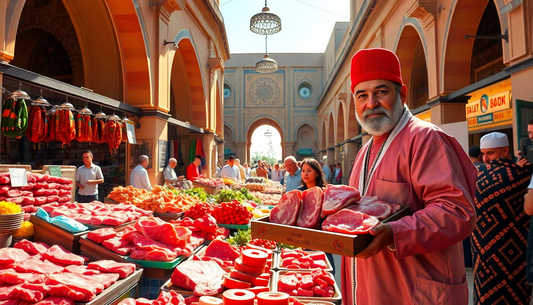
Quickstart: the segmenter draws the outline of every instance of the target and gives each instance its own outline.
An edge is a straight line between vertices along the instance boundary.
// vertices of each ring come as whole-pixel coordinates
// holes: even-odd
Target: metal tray
[[[281,256],[281,251],[280,253],[276,253],[276,254],[278,258],[275,263],[276,263],[275,267],[273,266],[276,270],[283,271],[306,271],[308,272],[312,270],[317,268],[297,269],[282,267],[281,264],[282,261]],[[325,258],[326,265],[326,269],[321,269],[329,272],[333,271],[333,268],[327,256]],[[325,252],[321,251],[302,251],[310,254],[313,253],[321,252],[325,254]]]
[[[109,304],[114,301],[125,292],[129,290],[138,283],[141,278],[142,272],[143,274],[143,269],[138,269],[125,279],[120,279],[112,285],[99,294],[91,301],[86,303],[80,302],[75,302],[76,305],[98,305]]]
[[[333,297],[329,298],[323,297],[310,297],[296,296],[292,296],[299,300],[304,301],[327,302],[331,302],[339,305],[342,301],[342,296],[339,288],[336,282],[333,286],[335,293]],[[271,281],[272,288],[271,286],[271,291],[278,291],[277,284],[280,276],[288,272],[294,272],[304,274],[311,273],[308,271],[275,271]]]
[[[155,261],[137,260],[133,259],[126,255],[125,259],[130,262],[135,263],[145,268],[149,268],[168,269],[172,269],[176,267],[179,263],[187,259],[187,257],[185,256],[180,256],[173,260],[168,262]]]
[[[172,220],[177,220],[182,218],[184,214],[184,212],[176,213],[166,213],[154,212],[153,215],[154,217],[158,217],[165,221]]]

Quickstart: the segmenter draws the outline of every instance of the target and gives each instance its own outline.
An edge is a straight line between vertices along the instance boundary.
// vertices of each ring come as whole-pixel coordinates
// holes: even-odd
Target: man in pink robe
[[[356,106],[356,116],[363,128],[374,137],[358,153],[349,182],[350,186],[358,188],[362,195],[377,196],[383,201],[410,207],[411,215],[396,221],[380,224],[371,230],[374,238],[367,248],[353,258],[343,256],[342,283],[343,305],[412,304],[468,304],[468,292],[463,257],[462,240],[469,236],[475,226],[476,216],[473,204],[475,191],[476,169],[458,142],[436,126],[413,117],[405,106],[407,89],[402,80],[399,61],[393,52],[383,49],[368,49],[357,52],[352,59],[351,68],[352,89]]]

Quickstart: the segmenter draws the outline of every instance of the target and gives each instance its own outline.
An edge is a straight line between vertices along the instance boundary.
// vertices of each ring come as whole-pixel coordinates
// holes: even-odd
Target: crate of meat
[[[333,271],[333,268],[324,251],[313,251],[297,249],[281,249],[280,253],[277,256],[278,259],[274,261],[274,269],[281,271],[304,271],[316,269],[318,268],[327,271]]]
[[[319,269],[311,271],[279,271],[275,272],[272,282],[272,291],[285,292],[301,301],[330,302],[337,304],[341,304],[342,298],[341,294],[334,277],[332,273]]]
[[[251,229],[252,237],[275,241],[299,247],[346,256],[353,257],[367,247],[373,237],[368,231],[380,222],[387,222],[397,220],[410,214],[410,208],[385,203],[376,197],[360,197],[356,189],[343,185],[328,185],[324,195],[319,188],[313,188],[303,192],[293,191],[284,194],[280,202],[271,212],[270,216],[251,221]],[[328,198],[328,190],[331,192]]]

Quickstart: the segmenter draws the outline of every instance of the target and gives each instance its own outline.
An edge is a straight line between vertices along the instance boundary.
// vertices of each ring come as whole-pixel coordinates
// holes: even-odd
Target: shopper
[[[148,191],[152,191],[152,187],[149,179],[147,170],[146,169],[149,163],[149,157],[145,155],[140,155],[138,158],[138,165],[131,171],[130,176],[130,184],[134,187],[140,189],[144,189]]]
[[[292,156],[285,157],[284,164],[287,172],[284,178],[286,187],[285,191],[287,192],[296,189],[300,185],[301,181],[301,169],[297,167],[297,163],[296,159]]]
[[[331,177],[331,171],[329,167],[325,165],[324,161],[322,160],[319,161],[319,162],[321,166],[322,172],[323,170],[325,180],[328,182],[330,181]]]
[[[474,294],[474,304],[495,304],[504,300],[510,304],[529,304],[532,291],[526,280],[526,262],[527,240],[530,218],[524,211],[523,199],[527,191],[531,176],[529,169],[520,167],[511,160],[507,135],[497,132],[493,132],[481,137],[480,147],[483,160],[486,164],[478,166],[478,173],[475,197],[475,203],[477,218],[476,226],[472,234],[471,245],[473,258]]]
[[[187,171],[186,176],[187,180],[193,181],[204,177],[202,173],[201,175],[199,169],[201,165],[202,159],[201,155],[196,155],[194,161],[187,167]]]
[[[324,177],[325,176],[320,167],[318,161],[313,158],[306,158],[302,161],[301,176],[301,181],[300,186],[296,189],[303,191],[311,188],[316,186],[321,187],[325,187],[327,183]]]
[[[78,196],[77,202],[82,203],[88,203],[93,201],[98,200],[98,184],[104,183],[104,178],[100,167],[92,163],[93,158],[93,154],[90,150],[86,150],[82,153],[82,157],[84,165],[78,168],[76,174],[76,184],[78,188],[77,192]]]
[[[245,162],[243,165],[243,166],[245,170],[245,178],[249,178],[251,173],[251,170],[248,164],[248,163]]]
[[[351,88],[354,95],[356,118],[366,132],[373,136],[371,140],[363,146],[357,155],[349,185],[356,187],[364,196],[377,196],[385,202],[410,207],[410,214],[398,220],[378,224],[369,231],[373,238],[369,245],[354,257],[356,261],[349,257],[343,257],[342,296],[344,304],[373,305],[392,304],[468,304],[468,290],[461,243],[473,230],[476,220],[473,198],[475,193],[475,168],[456,139],[450,136],[434,125],[414,117],[406,107],[407,87],[402,81],[399,58],[392,52],[385,49],[362,49],[354,55],[351,62]]]
[[[283,173],[280,169],[280,167],[279,163],[275,163],[274,165],[274,169],[271,173],[271,180],[275,182],[279,182],[281,181],[283,177]]]
[[[164,175],[164,179],[165,183],[174,184],[178,181],[178,178],[174,170],[177,164],[177,160],[174,158],[170,158],[168,162],[168,164],[165,168],[163,173]]]
[[[235,158],[234,156],[230,156],[228,160],[228,164],[223,167],[221,171],[221,178],[230,178],[236,181],[240,181],[241,180],[239,168],[235,165]]]
[[[235,164],[239,170],[240,176],[242,181],[246,179],[246,173],[245,169],[240,163],[240,159],[236,158],[235,160]]]
[[[343,176],[342,170],[341,163],[337,163],[336,176],[335,178],[336,182],[334,183],[338,184],[342,184],[342,180]]]
[[[259,177],[268,178],[268,170],[267,170],[264,162],[259,160],[258,162],[258,166],[256,169],[256,176]]]
[[[484,164],[483,159],[482,161],[481,151],[479,147],[480,146],[473,146],[469,148],[469,156],[472,162],[476,167]]]

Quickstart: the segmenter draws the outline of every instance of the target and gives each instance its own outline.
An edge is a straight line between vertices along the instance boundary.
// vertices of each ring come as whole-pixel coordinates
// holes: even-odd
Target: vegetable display
[[[125,187],[119,186],[114,188],[107,197],[110,199],[119,202],[132,204],[140,208],[156,212],[167,213],[176,213],[183,212],[201,201],[196,198],[186,194],[177,194],[163,186],[156,186],[150,192],[145,190],[137,189],[131,186]]]

